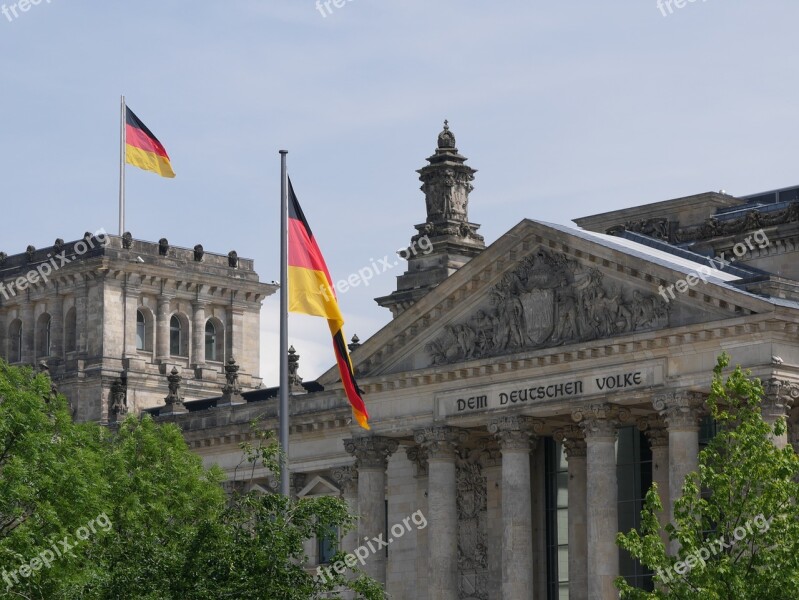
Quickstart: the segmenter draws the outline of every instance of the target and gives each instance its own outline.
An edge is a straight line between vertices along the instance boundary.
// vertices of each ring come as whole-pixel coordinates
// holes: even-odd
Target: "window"
[[[547,586],[547,599],[552,600],[569,600],[568,545],[568,464],[561,444],[550,438],[545,438],[546,488],[546,532],[548,581]]]
[[[209,361],[217,361],[216,346],[216,330],[213,323],[209,320],[206,324],[205,331],[205,359]]]
[[[137,310],[136,317],[136,350],[147,350],[146,320],[144,314],[139,310]]]
[[[15,319],[9,326],[8,346],[8,363],[20,363],[22,359],[22,323],[19,319]]]
[[[170,354],[174,356],[187,356],[183,351],[184,334],[181,321],[177,315],[172,315],[170,322]]]
[[[76,313],[76,309],[73,307],[66,312],[64,327],[65,337],[65,352],[74,352],[77,350]]]
[[[318,564],[326,564],[330,562],[332,558],[338,550],[338,529],[332,526],[325,535],[320,537],[317,539],[318,551]]]
[[[46,357],[50,356],[51,350],[51,318],[49,314],[45,313],[38,318],[37,323],[36,352],[36,357]]]

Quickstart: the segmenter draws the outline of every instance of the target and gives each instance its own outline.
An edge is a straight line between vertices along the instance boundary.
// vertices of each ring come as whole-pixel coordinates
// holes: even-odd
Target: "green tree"
[[[198,456],[190,452],[178,427],[157,424],[148,416],[129,416],[115,432],[91,423],[73,423],[65,399],[52,393],[49,378],[25,368],[13,368],[0,361],[0,592],[0,598],[109,600],[232,599],[307,600],[323,594],[335,599],[338,586],[355,590],[360,598],[375,600],[385,598],[379,584],[357,573],[331,581],[316,580],[306,567],[303,542],[332,528],[349,528],[354,521],[342,499],[326,498],[295,501],[275,495],[242,494],[227,499],[221,488],[222,473],[217,469],[204,469]],[[277,470],[277,447],[271,437],[261,432],[258,446],[243,446],[247,463]],[[61,556],[47,557],[66,538],[72,547]]]
[[[661,538],[657,512],[663,509],[654,484],[646,496],[640,529],[618,534],[617,543],[655,573],[656,589],[652,593],[633,588],[621,577],[615,581],[623,599],[738,600],[791,600],[799,598],[799,486],[799,459],[791,447],[779,449],[771,442],[770,435],[783,435],[786,429],[785,421],[780,419],[772,429],[762,418],[760,406],[764,391],[760,381],[737,366],[725,379],[722,372],[729,365],[729,356],[722,353],[714,370],[711,391],[707,403],[720,431],[699,454],[699,472],[686,477],[681,497],[675,503],[674,523],[666,526],[669,539],[680,543],[677,556],[670,556]]]

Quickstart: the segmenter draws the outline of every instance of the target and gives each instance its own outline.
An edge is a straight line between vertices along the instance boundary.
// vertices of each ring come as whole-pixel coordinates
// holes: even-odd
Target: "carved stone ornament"
[[[132,246],[132,240],[133,242],[132,234],[128,231],[129,232],[124,232],[122,236],[122,244],[124,249],[130,249]]]
[[[7,253],[3,252],[0,252],[0,266],[1,266],[5,265],[8,256]]]
[[[414,464],[415,477],[427,477],[429,472],[428,457],[427,450],[421,446],[412,446],[406,448],[406,454],[409,461]]]
[[[606,231],[611,235],[621,235],[624,231],[628,231],[645,235],[665,241],[669,241],[671,237],[671,230],[669,221],[665,217],[633,221],[629,221],[622,225],[615,226]]]
[[[159,255],[164,256],[168,254],[169,247],[169,243],[167,239],[162,237],[159,241]]]
[[[465,443],[468,438],[468,432],[464,430],[447,426],[441,426],[422,429],[414,432],[414,439],[416,443],[422,445],[428,453],[428,459],[447,458],[454,458],[459,445]]]
[[[631,414],[628,408],[608,403],[594,403],[575,409],[572,414],[572,418],[581,428],[586,438],[615,437],[620,425],[630,419]]]
[[[601,272],[542,247],[524,259],[514,271],[506,273],[490,293],[491,305],[480,309],[468,319],[444,327],[444,334],[426,346],[434,365],[444,364],[525,350],[609,337],[638,331],[663,327],[668,324],[669,305],[653,294],[646,294],[636,290],[627,295],[619,288],[606,283]]]
[[[346,451],[356,457],[356,465],[358,469],[366,468],[381,469],[386,469],[388,458],[398,449],[398,442],[394,439],[378,436],[366,436],[362,437],[345,439],[344,444]]]
[[[670,241],[674,243],[708,239],[721,236],[738,234],[767,227],[799,221],[799,202],[792,202],[784,210],[773,212],[762,212],[758,209],[753,209],[738,218],[723,221],[712,216],[699,225],[685,227],[675,231]]]
[[[341,491],[344,496],[353,496],[357,495],[358,483],[358,472],[356,466],[344,466],[331,469],[331,475],[334,481]]]
[[[773,418],[786,416],[792,407],[799,403],[796,402],[799,397],[799,385],[786,380],[781,380],[777,378],[772,378],[763,383],[764,393],[761,405],[761,410],[764,416],[772,417]]]
[[[515,450],[523,450],[530,451],[534,449],[537,442],[537,434],[543,430],[543,422],[527,416],[506,416],[492,420],[487,427],[488,431],[494,435],[502,451]]]
[[[178,404],[178,405],[182,404],[183,400],[181,389],[182,378],[179,373],[176,367],[173,367],[169,375],[167,376],[169,393],[164,402],[168,405]]]
[[[487,481],[482,472],[481,457],[484,452],[482,445],[472,449],[460,448],[456,455],[456,470],[458,529],[459,598],[465,600],[487,600],[488,596],[487,585],[488,581],[487,518]]]
[[[28,245],[26,249],[26,257],[28,261],[29,262],[33,260],[36,249],[33,245]]]
[[[53,248],[54,254],[59,254],[64,250],[65,244],[64,240],[61,238],[57,238],[54,243]]]
[[[656,415],[650,415],[636,420],[636,424],[639,430],[645,434],[649,442],[651,448],[664,447],[668,447],[668,429],[667,424],[663,417]]]
[[[128,412],[127,399],[127,375],[124,371],[120,377],[114,380],[111,386],[109,412],[111,421],[114,422],[122,420]]]
[[[653,406],[664,419],[670,430],[687,430],[699,429],[699,420],[704,411],[704,405],[705,395],[700,393],[686,390],[657,394],[653,400]]]
[[[204,253],[204,247],[200,244],[198,244],[194,246],[194,261],[199,262],[203,261]]]
[[[238,268],[238,256],[237,251],[233,250],[228,253],[228,263],[229,267],[234,268]]]
[[[586,457],[587,448],[584,435],[581,428],[575,425],[571,425],[557,430],[553,433],[553,438],[558,442],[562,444],[566,455],[567,460],[573,458]]]

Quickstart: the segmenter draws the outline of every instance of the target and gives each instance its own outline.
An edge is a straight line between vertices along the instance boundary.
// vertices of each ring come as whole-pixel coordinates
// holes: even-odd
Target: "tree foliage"
[[[714,370],[711,391],[707,403],[720,431],[699,454],[699,471],[686,477],[681,497],[675,502],[674,524],[665,525],[669,540],[679,543],[678,555],[670,555],[661,538],[657,513],[663,508],[654,484],[646,496],[640,529],[618,534],[618,544],[655,573],[656,590],[651,593],[632,587],[621,577],[615,581],[623,599],[736,600],[791,600],[799,598],[799,504],[799,459],[791,447],[777,449],[769,436],[785,434],[786,422],[780,419],[772,429],[762,418],[760,405],[763,395],[761,382],[737,366],[725,379],[723,371],[729,364],[729,356],[722,353]]]
[[[73,423],[65,399],[52,393],[49,378],[25,368],[16,368],[0,363],[0,598],[84,600],[167,600],[244,599],[303,600],[319,597],[338,598],[340,589],[354,589],[360,599],[377,600],[385,597],[379,585],[358,572],[329,581],[316,580],[306,567],[304,541],[337,527],[345,530],[355,522],[342,499],[327,497],[295,501],[277,495],[239,494],[227,498],[221,487],[222,473],[217,469],[204,469],[198,456],[190,452],[177,426],[156,424],[149,415],[128,417],[115,432],[93,423]],[[277,448],[270,436],[260,432],[257,445],[244,444],[243,451],[247,464],[278,471]],[[69,540],[70,550],[56,557],[61,540]]]

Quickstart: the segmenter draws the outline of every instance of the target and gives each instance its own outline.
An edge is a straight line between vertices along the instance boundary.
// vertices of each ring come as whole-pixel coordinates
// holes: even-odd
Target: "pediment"
[[[616,244],[606,236],[525,220],[387,325],[352,354],[358,378],[363,378],[526,353],[549,348],[579,346],[601,339],[620,339],[697,323],[716,321],[774,309],[767,301],[712,279],[670,299],[662,290],[687,276],[685,271]],[[338,375],[331,369],[319,381],[324,384],[334,383]]]
[[[340,496],[340,491],[333,483],[321,476],[315,476],[303,489],[299,491],[297,495],[299,498],[325,496]]]

